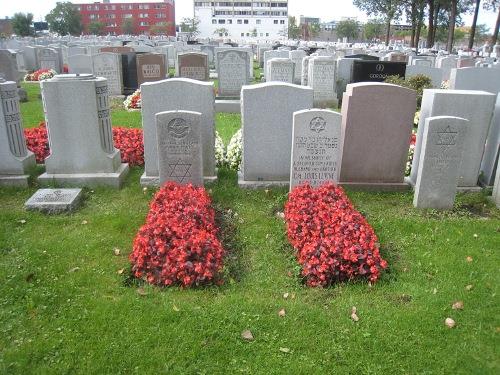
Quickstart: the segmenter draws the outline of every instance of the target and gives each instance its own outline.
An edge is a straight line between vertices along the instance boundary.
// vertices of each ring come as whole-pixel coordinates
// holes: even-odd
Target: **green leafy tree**
[[[390,76],[386,78],[385,82],[409,88],[415,90],[417,93],[417,109],[420,110],[422,101],[423,94],[423,90],[433,88],[432,81],[430,77],[423,75],[415,75],[415,76],[405,79],[398,76]]]
[[[229,30],[227,28],[221,27],[223,28],[218,28],[214,31],[214,35],[217,35],[221,37],[228,36],[229,36]]]
[[[383,19],[386,26],[386,33],[385,42],[387,46],[389,44],[391,25],[392,22],[398,20],[401,16],[403,10],[404,0],[353,0],[353,3],[356,7],[365,12],[370,16],[375,16],[380,17]]]
[[[80,13],[76,8],[71,2],[57,2],[55,7],[46,17],[46,21],[48,22],[50,31],[57,33],[61,35],[80,35],[83,29],[81,21],[81,17]]]
[[[364,26],[364,35],[365,39],[371,41],[375,39],[380,39],[383,34],[384,30],[384,25],[382,20],[378,19],[370,19]]]
[[[288,29],[288,38],[291,39],[299,39],[301,32],[300,28],[297,24],[297,21],[295,17],[291,16],[289,16]]]
[[[135,21],[133,17],[129,18],[124,19],[124,20],[121,27],[123,35],[124,34],[131,35],[135,33]]]
[[[357,21],[348,19],[347,20],[343,20],[338,22],[336,26],[336,33],[339,38],[347,38],[348,40],[352,40],[358,38],[359,34],[359,25]]]
[[[194,18],[183,18],[180,27],[181,32],[189,33],[188,34],[188,38],[191,40],[196,38],[200,33],[199,27],[200,21],[197,17],[192,17]]]
[[[33,19],[33,14],[31,13],[23,14],[25,13],[15,13],[12,19],[12,27],[15,34],[22,37],[34,35],[31,26]]]
[[[168,34],[168,30],[169,28],[172,24],[172,22],[163,22],[158,24],[157,24],[150,27],[149,31],[151,35],[164,35]]]
[[[321,29],[321,27],[319,23],[313,23],[309,25],[309,35],[313,37],[316,37],[319,33]]]
[[[93,35],[101,35],[104,33],[104,29],[105,27],[104,23],[100,22],[96,21],[98,22],[91,22],[88,26],[88,32]]]

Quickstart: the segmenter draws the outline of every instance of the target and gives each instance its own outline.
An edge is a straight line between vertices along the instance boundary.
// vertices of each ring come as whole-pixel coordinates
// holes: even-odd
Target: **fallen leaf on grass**
[[[23,219],[18,221],[20,224],[25,224],[27,221]]]
[[[276,214],[276,218],[277,217],[281,219],[284,220],[285,218],[284,212],[277,212]]]
[[[279,310],[278,315],[279,317],[283,317],[287,314],[286,313],[285,309],[280,309],[282,310]]]
[[[473,285],[468,285],[464,288],[468,291],[471,291],[473,289]]]
[[[351,314],[351,318],[354,322],[358,322],[359,320],[359,318],[357,314],[357,309],[356,307],[352,307]]]
[[[77,271],[81,269],[79,267],[75,267],[71,269],[67,272],[72,273]]]
[[[80,223],[83,225],[89,224],[88,223],[88,221],[86,220],[84,220]]]
[[[445,321],[445,325],[449,328],[454,328],[456,324],[456,322],[451,318],[446,318]]]
[[[473,258],[471,256],[467,256],[466,259],[467,262],[472,262],[473,260]]]
[[[455,310],[463,310],[464,306],[464,305],[463,301],[457,301],[452,304],[452,309]]]
[[[284,299],[287,299],[289,297],[289,293],[284,293],[283,296]]]
[[[116,272],[120,275],[122,275],[124,273],[125,269],[121,268],[123,269],[120,269]]]
[[[146,296],[148,294],[143,287],[139,287],[137,290],[137,293],[141,296]]]
[[[173,305],[173,309],[175,312],[179,312],[181,310],[175,305]]]
[[[279,350],[284,353],[288,353],[287,354],[291,352],[291,350],[289,348],[281,347],[280,346]]]
[[[119,256],[120,254],[120,249],[118,248],[114,248],[113,252],[115,256]]]
[[[249,341],[253,341],[254,339],[252,332],[249,330],[244,330],[241,334],[241,338],[244,340]]]
[[[475,238],[478,238],[478,234],[473,234],[474,239]]]

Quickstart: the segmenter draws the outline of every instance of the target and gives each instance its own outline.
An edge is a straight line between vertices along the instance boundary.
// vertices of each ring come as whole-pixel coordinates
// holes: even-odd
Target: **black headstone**
[[[406,67],[406,63],[402,62],[369,61],[355,60],[352,67],[351,81],[352,83],[363,82],[382,82],[389,76],[396,75],[403,78],[405,77]]]
[[[121,53],[122,59],[122,72],[123,78],[124,92],[126,95],[130,95],[138,89],[137,69],[136,52],[131,52],[127,53]]]
[[[345,56],[345,58],[360,59],[366,61],[378,61],[380,60],[379,57],[363,54],[356,54],[352,55]]]

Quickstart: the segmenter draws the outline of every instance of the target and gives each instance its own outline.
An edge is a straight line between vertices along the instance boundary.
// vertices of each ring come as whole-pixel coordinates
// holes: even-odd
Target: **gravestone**
[[[475,65],[476,60],[473,58],[459,58],[457,62],[457,68],[463,68],[470,67],[474,67]]]
[[[293,112],[313,108],[313,92],[312,88],[283,83],[264,83],[243,87],[242,94],[243,160],[238,182],[241,187],[259,187],[271,185],[288,185],[290,178],[290,171],[292,136]]]
[[[338,183],[341,163],[342,150],[341,149],[341,128],[342,118],[339,113],[327,110],[318,110],[314,109],[294,112],[292,139],[292,153],[290,179],[290,191],[296,186],[309,182],[314,187],[318,187],[325,183],[329,182]]]
[[[496,176],[493,190],[492,197],[493,202],[495,203],[497,208],[500,208],[500,164],[499,162],[497,168],[496,172]]]
[[[496,95],[482,91],[429,89],[424,91],[417,134],[417,139],[415,147],[412,169],[408,182],[414,186],[416,182],[419,161],[425,125],[425,119],[429,117],[448,116],[463,118],[469,121],[467,125],[467,131],[465,135],[463,157],[460,168],[458,187],[467,190],[476,189],[477,185],[481,161],[495,103]]]
[[[35,155],[27,149],[24,135],[16,82],[10,81],[6,81],[0,78],[0,180],[0,186],[9,186],[28,187],[28,177],[27,173],[29,169],[35,166]]]
[[[435,88],[440,88],[443,80],[443,70],[440,68],[434,68],[429,66],[419,65],[408,65],[406,69],[405,77],[408,78],[413,77],[417,75],[424,75],[430,78],[432,82],[432,86]]]
[[[494,185],[495,176],[495,172],[497,169],[497,165],[500,164],[500,95],[497,95],[496,103],[487,138],[480,169],[480,181],[483,185],[490,186]]]
[[[200,51],[203,53],[207,54],[208,58],[208,63],[209,61],[210,66],[215,66],[215,46],[211,45],[203,45],[200,47]]]
[[[449,80],[450,76],[451,70],[457,68],[457,58],[449,56],[444,56],[446,57],[441,57],[436,60],[436,67],[444,69],[443,70],[443,80]]]
[[[293,83],[294,77],[294,63],[290,59],[286,58],[274,58],[267,61],[267,65],[266,82],[278,82]]]
[[[264,75],[267,75],[267,70],[268,62],[270,59],[277,58],[285,58],[287,59],[289,55],[289,51],[270,50],[264,52],[264,60],[263,71]]]
[[[390,84],[382,83],[358,83],[348,85],[343,100],[342,110],[343,152],[340,180],[342,184],[365,189],[390,190],[405,190],[408,186],[403,182],[416,106],[416,91]]]
[[[289,51],[289,58],[294,64],[294,81],[293,83],[297,84],[301,84],[302,74],[302,61],[305,56],[306,58],[306,52],[302,50],[297,50],[293,51]]]
[[[450,89],[459,90],[479,90],[494,93],[500,93],[500,70],[481,67],[467,67],[469,68],[452,69],[451,72],[449,85]]]
[[[142,124],[144,131],[145,165],[145,171],[141,179],[141,185],[150,185],[154,186],[159,184],[159,174],[155,117],[156,113],[177,110],[198,112],[202,114],[201,123],[203,158],[203,172],[206,180],[216,180],[214,145],[215,141],[214,110],[215,103],[213,83],[199,81],[182,78],[175,78],[156,82],[144,83],[141,88],[142,108]]]
[[[301,85],[303,86],[307,86],[308,84],[308,78],[309,62],[312,57],[308,56],[307,56],[302,59],[301,70]]]
[[[51,214],[55,214],[70,211],[74,211],[79,205],[83,197],[83,193],[82,189],[39,189],[25,204],[25,209],[33,211],[39,211]]]
[[[134,49],[130,47],[103,47],[98,51],[101,53],[115,53],[119,54],[128,53],[134,52]]]
[[[34,71],[38,69],[39,64],[38,66],[37,50],[35,47],[29,46],[24,46],[22,50],[23,50],[24,54],[25,66],[26,70],[30,71]]]
[[[250,80],[247,67],[249,63],[249,56],[247,52],[241,51],[224,50],[224,51],[217,51],[218,71],[218,77],[219,83],[218,87],[219,91],[219,96],[240,97],[241,89],[244,85],[248,84]]]
[[[2,74],[5,80],[8,81],[19,83],[20,79],[20,74],[18,70],[16,57],[16,53],[10,50],[2,49],[0,52],[0,74]]]
[[[134,93],[139,87],[138,81],[137,66],[137,54],[134,52],[130,52],[128,53],[122,53],[121,56],[122,73],[123,79],[123,92],[127,95]]]
[[[40,66],[40,69],[51,69],[60,74],[62,70],[60,58],[58,53],[55,49],[49,48],[44,48],[39,50],[39,54],[38,58]]]
[[[71,74],[93,74],[93,70],[92,57],[89,55],[72,55],[68,57],[68,72]]]
[[[421,137],[423,137],[415,187],[413,205],[418,208],[445,209],[453,209],[457,188],[463,151],[463,145],[467,128],[467,120],[455,117],[440,116],[442,117],[428,117],[425,121],[425,128]]]
[[[67,51],[68,57],[68,58],[75,55],[85,55],[87,54],[87,50],[86,47],[80,46],[70,46]]]
[[[92,56],[93,64],[94,75],[97,77],[103,77],[107,79],[108,85],[109,95],[122,95],[123,91],[123,81],[122,72],[121,55],[113,53],[99,53]]]
[[[357,59],[367,61],[380,61],[380,59],[379,57],[365,54],[355,54],[353,55],[347,55],[344,57],[342,58],[349,59]]]
[[[258,49],[257,55],[257,59],[259,63],[260,68],[264,68],[265,67],[264,62],[264,53],[268,51],[272,50],[272,47],[266,45],[264,46],[259,46]]]
[[[406,63],[400,62],[371,61],[354,60],[352,68],[352,77],[351,81],[354,83],[363,82],[382,82],[386,80],[388,76],[392,76],[396,75],[403,78],[405,77],[406,67]]]
[[[49,141],[51,153],[45,160],[46,172],[39,177],[38,181],[43,185],[92,186],[105,185],[119,188],[128,172],[128,164],[121,164],[120,151],[114,148],[108,96],[107,80],[101,77],[96,78],[92,75],[67,75],[58,75],[51,79],[41,82],[42,97],[49,136]]]
[[[161,54],[154,54],[147,53],[143,54],[137,55],[137,78],[139,87],[143,82],[151,82],[158,81],[162,80],[166,78],[166,72],[165,68],[166,64],[165,60],[165,56]]]
[[[338,104],[336,89],[335,62],[332,57],[315,57],[309,60],[308,79],[308,86],[314,89],[314,108],[336,108]]]
[[[209,76],[208,55],[200,53],[190,52],[188,53],[181,53],[177,55],[179,77],[202,81],[209,81]]]
[[[173,181],[182,184],[186,184],[190,183],[197,186],[203,186],[203,171],[202,150],[201,127],[201,113],[197,112],[183,111],[169,111],[156,114],[157,141],[160,187],[167,182]]]
[[[408,56],[404,54],[395,52],[391,52],[385,57],[387,57],[387,61],[392,62],[401,62],[406,64],[408,61]]]

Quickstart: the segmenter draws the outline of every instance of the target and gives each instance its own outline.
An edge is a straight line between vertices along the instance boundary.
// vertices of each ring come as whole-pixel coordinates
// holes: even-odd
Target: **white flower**
[[[141,93],[140,88],[133,93],[133,94],[128,96],[123,103],[124,106],[127,111],[131,111],[139,109],[141,109],[141,96],[140,98]],[[136,100],[135,105],[133,104],[135,99]]]
[[[450,87],[449,80],[445,80],[443,81],[442,81],[441,85],[441,89],[450,89]]]
[[[216,163],[217,167],[221,167],[226,165],[226,150],[222,139],[217,131],[215,133],[215,155]]]
[[[242,128],[235,133],[231,139],[227,148],[226,156],[227,164],[230,169],[238,170],[240,166],[242,159],[242,150],[243,146],[242,133]]]

